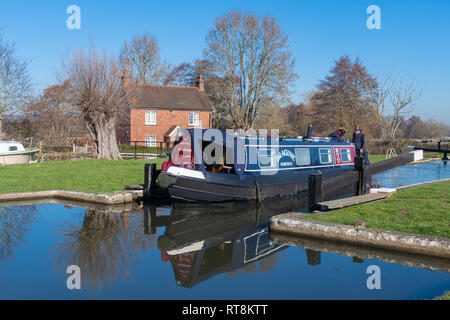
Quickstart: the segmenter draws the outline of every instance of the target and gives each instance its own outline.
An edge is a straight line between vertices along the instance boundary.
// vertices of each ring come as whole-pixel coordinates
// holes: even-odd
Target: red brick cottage
[[[118,141],[140,141],[148,146],[159,146],[159,142],[172,142],[179,128],[211,128],[212,107],[205,92],[203,80],[200,76],[197,82],[197,86],[190,87],[180,86],[126,84],[133,86],[133,93],[134,97],[131,102],[129,118],[125,119],[120,119],[117,132],[117,137]]]

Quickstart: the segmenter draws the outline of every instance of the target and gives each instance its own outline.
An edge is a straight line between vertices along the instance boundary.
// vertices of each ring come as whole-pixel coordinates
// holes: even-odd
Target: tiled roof
[[[171,86],[155,85],[134,85],[134,98],[131,102],[134,108],[154,108],[163,109],[186,110],[199,110],[212,111],[212,108],[205,92],[200,90],[196,87]]]

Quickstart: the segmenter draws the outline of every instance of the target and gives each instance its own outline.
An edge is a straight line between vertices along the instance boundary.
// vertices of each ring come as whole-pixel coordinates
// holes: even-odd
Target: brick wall
[[[200,124],[199,128],[210,128],[211,112],[205,111],[194,111],[196,110],[189,111],[173,110],[151,109],[131,109],[130,130],[130,141],[145,141],[145,137],[155,137],[158,142],[164,140],[164,135],[170,127],[177,125],[184,129],[193,128],[193,126],[189,126],[189,112],[199,112],[199,122]],[[145,125],[145,111],[156,111],[156,125]]]

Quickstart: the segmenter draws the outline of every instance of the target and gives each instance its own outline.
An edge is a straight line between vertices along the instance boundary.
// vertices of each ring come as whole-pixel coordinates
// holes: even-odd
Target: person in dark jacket
[[[355,145],[355,151],[356,157],[364,156],[366,164],[369,164],[368,153],[368,152],[364,150],[365,142],[365,138],[360,127],[361,126],[357,126],[354,131],[353,136],[352,143],[356,144]]]
[[[353,136],[352,143],[356,144],[355,145],[355,149],[356,155],[358,158],[363,152],[364,147],[365,143],[365,138],[360,127],[361,126],[357,126],[354,131]]]
[[[345,134],[346,133],[345,129],[341,128],[339,128],[328,135],[329,138],[333,138],[338,140],[342,140],[342,138]]]

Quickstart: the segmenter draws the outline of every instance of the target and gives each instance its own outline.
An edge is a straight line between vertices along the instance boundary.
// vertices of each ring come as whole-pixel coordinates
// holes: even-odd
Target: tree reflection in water
[[[36,206],[0,206],[0,268],[5,261],[13,256],[14,248],[22,244],[26,244],[25,240],[25,236],[31,228],[32,222],[36,221]],[[0,291],[3,287],[3,284],[0,284]]]
[[[14,248],[22,244],[26,244],[24,238],[31,228],[32,222],[34,222],[36,218],[36,206],[25,205],[27,206],[0,206],[0,265],[9,258],[12,257]]]
[[[145,235],[143,231],[143,214],[124,213],[120,214],[91,209],[87,209],[81,223],[71,222],[66,224],[63,233],[63,242],[57,245],[54,249],[57,253],[57,265],[65,268],[70,265],[78,265],[81,270],[82,287],[86,283],[92,288],[99,288],[110,285],[116,280],[126,278],[136,261],[138,251],[153,250],[156,235]]]

